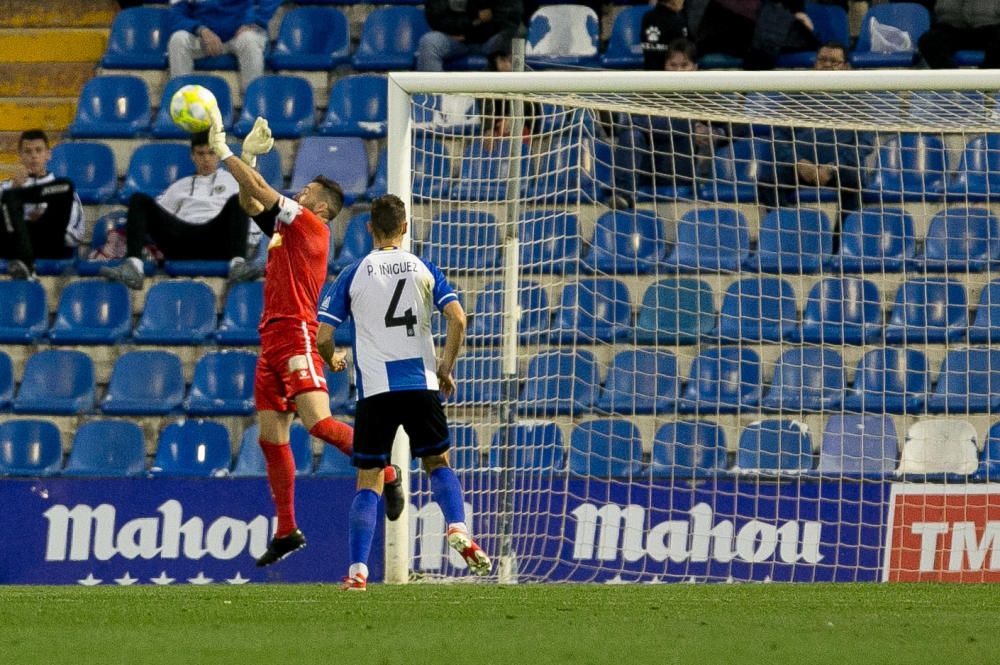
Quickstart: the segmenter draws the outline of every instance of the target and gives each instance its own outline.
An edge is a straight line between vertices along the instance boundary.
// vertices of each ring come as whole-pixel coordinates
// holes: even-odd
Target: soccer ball
[[[171,99],[169,111],[173,122],[182,129],[188,132],[194,133],[208,130],[210,126],[210,112],[212,108],[217,106],[217,101],[211,90],[199,85],[186,85],[177,90]]]

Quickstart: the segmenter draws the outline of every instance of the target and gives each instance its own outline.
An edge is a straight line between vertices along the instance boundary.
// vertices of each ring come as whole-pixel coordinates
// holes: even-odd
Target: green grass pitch
[[[179,587],[0,587],[0,662],[11,665],[115,665],[363,663],[535,664],[614,665],[687,663],[908,664],[996,663],[1000,657],[1000,587],[947,585],[515,585],[423,585],[396,587],[374,585],[365,593],[344,593],[334,586],[306,585]]]

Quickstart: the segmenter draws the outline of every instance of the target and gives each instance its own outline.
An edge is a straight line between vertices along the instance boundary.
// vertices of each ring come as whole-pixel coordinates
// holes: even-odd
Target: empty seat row
[[[201,85],[212,91],[218,102],[225,129],[241,137],[247,133],[258,115],[267,117],[274,136],[279,139],[298,138],[306,134],[376,138],[385,137],[387,88],[386,77],[379,75],[352,75],[340,79],[332,86],[326,112],[318,125],[315,121],[314,91],[308,81],[300,77],[283,75],[262,76],[250,84],[244,95],[241,114],[234,123],[232,94],[225,80],[215,75],[192,74],[171,79],[164,88],[157,114],[152,117],[148,86],[140,77],[126,75],[102,75],[89,80],[82,89],[76,115],[68,131],[73,138],[129,138],[150,134],[157,138],[184,138],[188,135],[171,121],[169,112],[171,97],[184,85]]]
[[[734,463],[730,468],[724,430],[712,421],[670,421],[657,429],[648,457],[643,457],[641,436],[635,424],[625,419],[598,419],[579,423],[573,427],[567,451],[559,425],[549,421],[530,421],[502,427],[494,433],[488,451],[481,449],[475,427],[464,422],[451,425],[452,465],[460,471],[508,468],[521,471],[550,473],[568,471],[574,475],[602,477],[707,479],[722,473],[797,473],[822,477],[881,478],[899,476],[915,480],[949,480],[995,481],[1000,478],[1000,423],[994,424],[980,454],[974,428],[964,421],[936,420],[917,422],[910,427],[901,450],[892,417],[839,415],[828,418],[823,432],[817,462],[810,431],[798,421],[768,420],[751,423],[741,431]],[[142,429],[131,421],[99,420],[85,423],[77,431],[64,467],[60,433],[53,423],[42,420],[17,420],[0,423],[0,476],[135,476],[172,477],[263,476],[266,468],[255,425],[245,430],[234,462],[227,427],[214,421],[191,420],[168,424],[160,433],[155,459],[147,470]],[[354,470],[346,456],[328,445],[315,465],[308,432],[296,422],[290,440],[298,475],[353,477]]]

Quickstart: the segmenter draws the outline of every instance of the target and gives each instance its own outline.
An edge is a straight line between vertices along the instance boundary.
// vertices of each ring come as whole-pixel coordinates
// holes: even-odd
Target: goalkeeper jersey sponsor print
[[[318,315],[320,321],[336,327],[343,326],[349,317],[353,318],[355,337],[353,354],[359,400],[381,393],[402,390],[438,390],[435,353],[430,320],[433,306],[441,311],[449,302],[459,299],[443,274],[436,266],[404,250],[392,247],[375,250],[343,272],[323,296]]]
[[[264,292],[264,307],[260,327],[265,326],[269,321],[277,319],[294,319],[305,321],[313,331],[317,325],[316,309],[322,287],[326,278],[330,233],[327,224],[312,212],[290,198],[280,197],[273,233],[268,246]]]

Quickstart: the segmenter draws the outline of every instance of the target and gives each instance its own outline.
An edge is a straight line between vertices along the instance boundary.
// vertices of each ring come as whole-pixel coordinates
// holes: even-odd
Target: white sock
[[[143,272],[143,264],[140,258],[136,257],[128,257],[127,260],[141,275]]]
[[[352,563],[349,569],[349,577],[354,577],[359,574],[365,579],[367,579],[369,573],[367,565],[363,563]]]
[[[468,534],[469,530],[464,522],[458,522],[456,523],[449,523],[447,528],[449,531],[454,529],[462,532]]]

